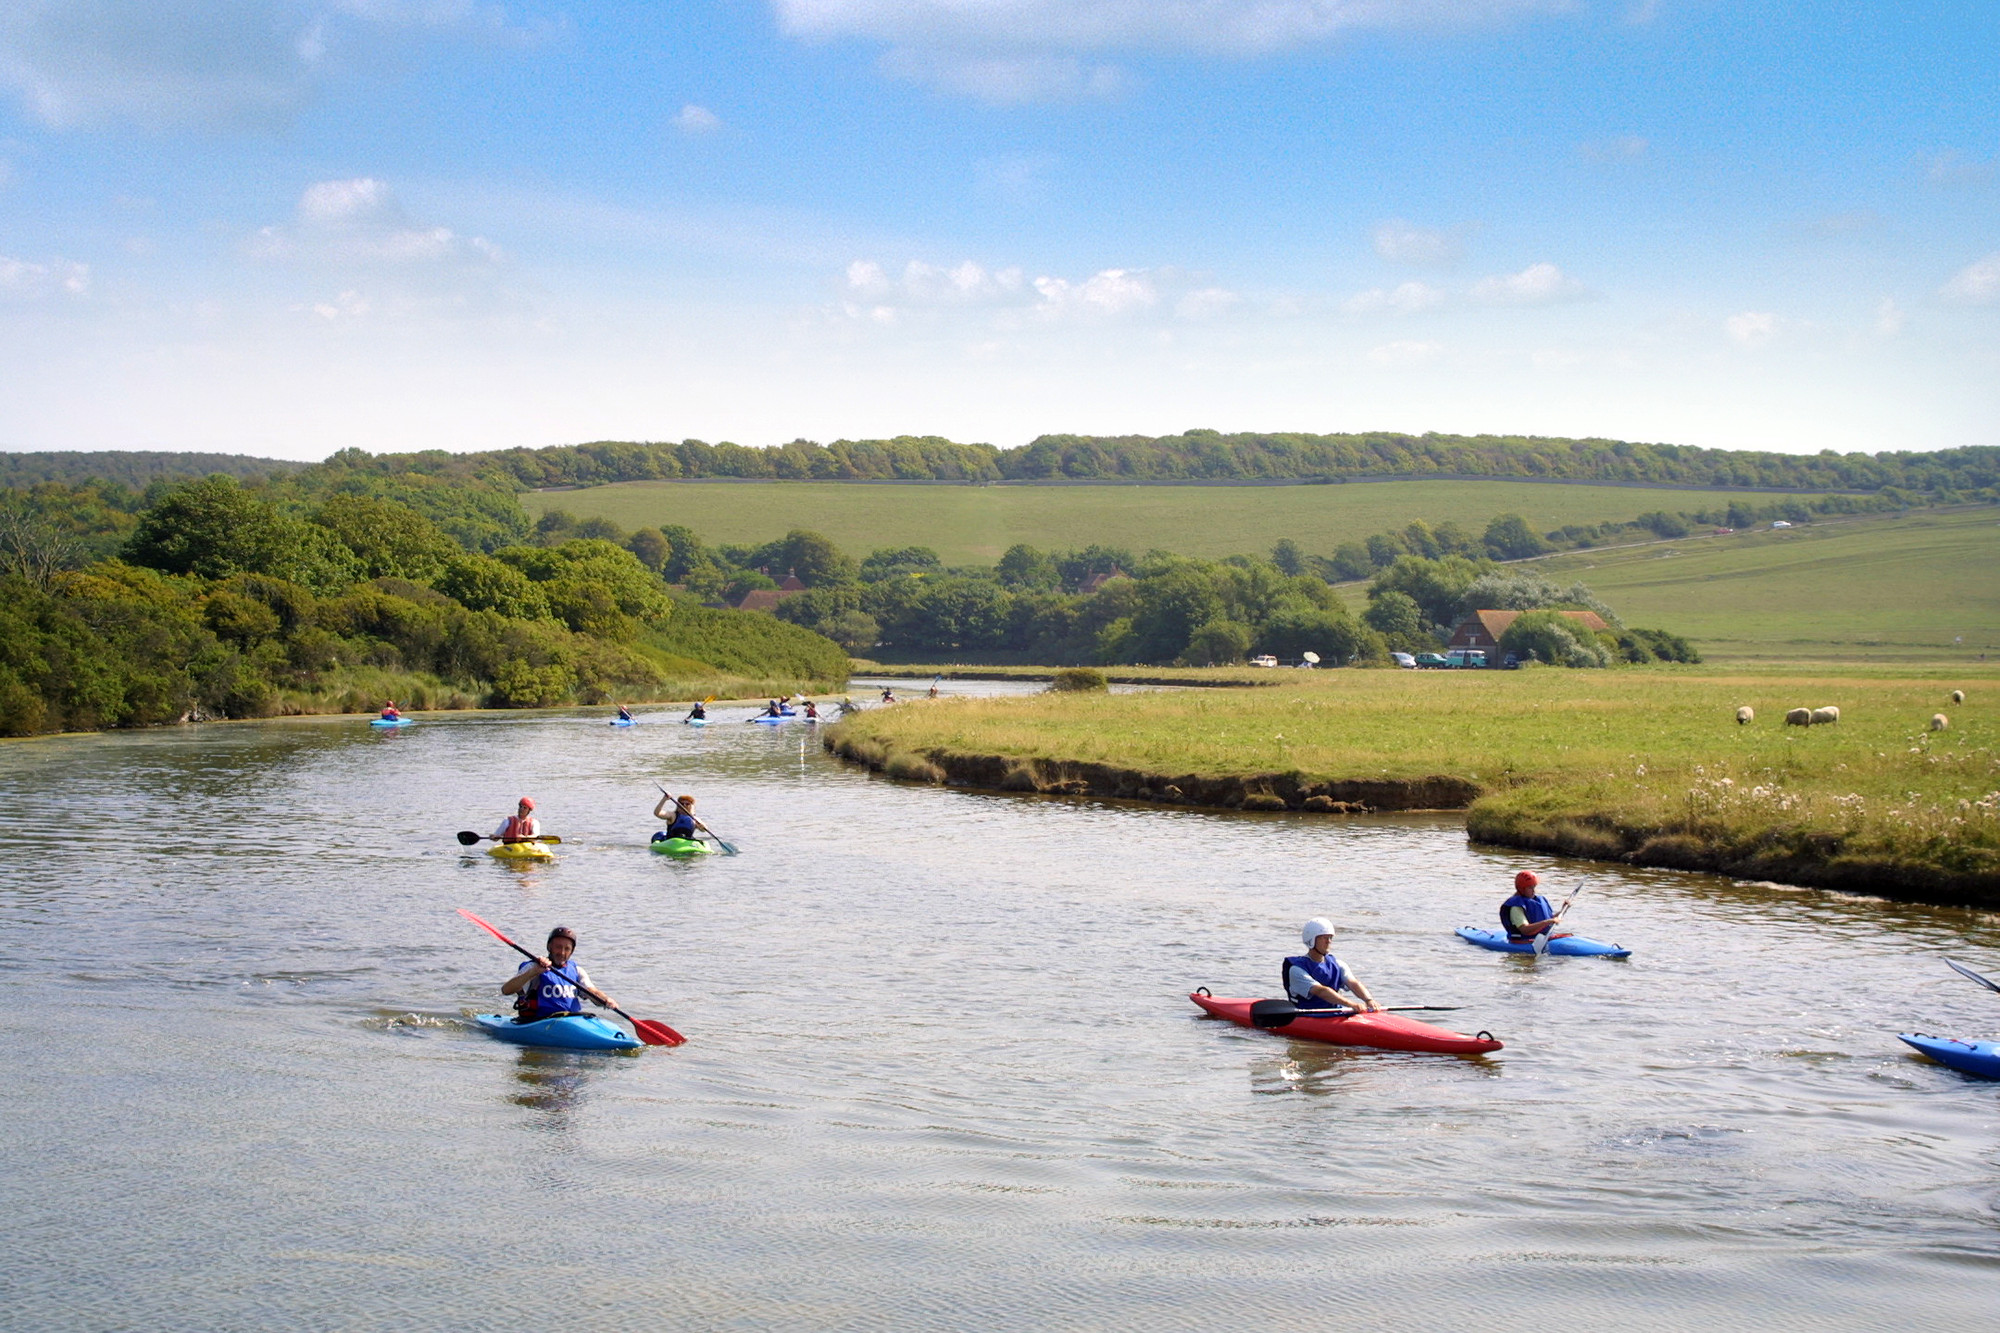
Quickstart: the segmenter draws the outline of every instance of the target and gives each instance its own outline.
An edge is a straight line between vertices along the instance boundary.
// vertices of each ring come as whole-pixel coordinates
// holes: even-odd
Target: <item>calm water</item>
[[[605,1330],[1438,1328],[1988,1329],[2000,1308],[2000,1089],[1903,1054],[1896,1030],[2000,1034],[2000,999],[1947,972],[1943,951],[2000,972],[2000,920],[1664,873],[1616,872],[1474,850],[1449,818],[1234,818],[900,787],[833,765],[793,727],[668,725],[664,712],[629,730],[581,715],[451,717],[383,736],[349,718],[0,745],[7,862],[0,912],[15,959],[4,1019],[14,1071],[0,1086],[0,1328],[456,1330],[541,1324]],[[1340,922],[1338,951],[1386,1003],[1463,1004],[1450,1025],[1500,1034],[1509,1049],[1483,1061],[1326,1049],[1199,1018],[1184,992],[1268,994],[1306,916]],[[527,940],[569,923],[597,980],[630,1010],[680,1027],[691,1044],[624,1057],[522,1052],[470,1029],[515,958],[454,914],[462,906]],[[1560,888],[1589,872],[1578,928],[1638,950],[1632,961],[1514,959],[1465,946],[1451,928],[1485,920],[1522,863]],[[677,864],[645,851],[655,776],[700,794],[702,812],[744,855]],[[453,831],[491,828],[523,792],[567,841],[557,864],[524,871],[460,853]]]

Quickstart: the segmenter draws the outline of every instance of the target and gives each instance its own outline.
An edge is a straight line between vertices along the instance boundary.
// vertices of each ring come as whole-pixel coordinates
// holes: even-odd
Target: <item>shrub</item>
[[[1554,611],[1530,611],[1519,616],[1501,637],[1499,647],[1525,661],[1531,659],[1555,665],[1574,667],[1602,667],[1609,664],[1610,655],[1590,634],[1581,631],[1576,624]]]
[[[1109,680],[1103,672],[1091,667],[1072,667],[1055,672],[1048,689],[1053,692],[1109,692]]]

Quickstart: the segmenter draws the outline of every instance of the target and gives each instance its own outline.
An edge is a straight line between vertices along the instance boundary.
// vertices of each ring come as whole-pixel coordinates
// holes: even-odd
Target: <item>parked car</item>
[[[1772,521],[1771,527],[1774,529],[1786,529],[1794,526],[1789,521],[1781,520]]]
[[[1487,656],[1484,650],[1462,649],[1449,650],[1445,655],[1447,664],[1455,668],[1484,668],[1487,664]]]
[[[1278,659],[1273,655],[1266,654],[1254,656],[1249,659],[1249,665],[1254,667],[1275,668],[1279,665]]]
[[[1396,666],[1405,669],[1414,669],[1417,665],[1417,661],[1414,656],[1406,652],[1392,651],[1390,655]]]
[[[1414,667],[1421,669],[1440,669],[1449,668],[1452,664],[1443,656],[1436,653],[1423,653],[1417,655],[1414,660]]]

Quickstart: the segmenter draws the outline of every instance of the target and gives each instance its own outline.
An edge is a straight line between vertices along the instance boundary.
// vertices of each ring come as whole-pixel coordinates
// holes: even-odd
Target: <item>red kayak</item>
[[[1389,1050],[1474,1055],[1500,1050],[1503,1044],[1486,1033],[1471,1037],[1392,1013],[1355,1013],[1338,1016],[1317,1016],[1307,1012],[1274,1030],[1284,1036],[1339,1045]],[[1188,997],[1209,1014],[1254,1029],[1250,1008],[1256,1001],[1250,998],[1220,998],[1197,991]]]

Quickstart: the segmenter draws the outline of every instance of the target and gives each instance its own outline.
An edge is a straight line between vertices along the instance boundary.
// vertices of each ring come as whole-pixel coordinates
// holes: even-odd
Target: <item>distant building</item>
[[[781,589],[757,589],[749,591],[738,604],[736,609],[769,613],[774,613],[778,605],[789,596],[793,594]]]
[[[1095,573],[1086,578],[1079,587],[1079,594],[1087,596],[1097,592],[1112,579],[1129,577],[1114,564],[1110,571]]]
[[[779,591],[787,593],[792,593],[806,590],[807,585],[797,577],[794,571],[788,571],[787,576],[779,582]]]
[[[1491,652],[1497,649],[1500,637],[1523,612],[1510,610],[1477,610],[1469,614],[1456,626],[1446,651],[1470,649]],[[1556,613],[1576,622],[1583,628],[1594,632],[1609,629],[1605,621],[1594,612],[1565,610]]]

